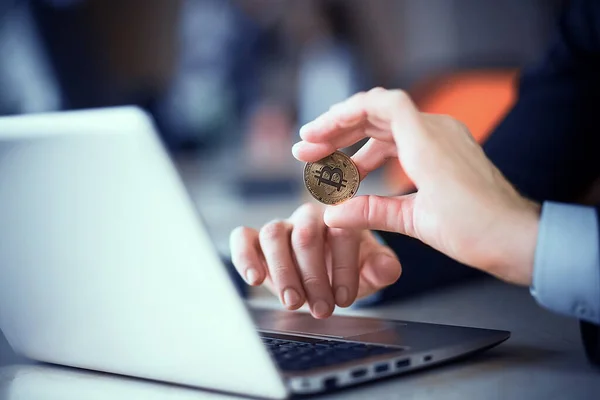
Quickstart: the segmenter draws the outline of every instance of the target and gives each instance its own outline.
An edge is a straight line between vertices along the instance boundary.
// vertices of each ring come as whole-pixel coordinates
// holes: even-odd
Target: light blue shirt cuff
[[[595,209],[591,207],[545,202],[542,211],[534,263],[532,294],[540,305],[552,311],[597,324],[600,323],[600,259],[598,219]]]

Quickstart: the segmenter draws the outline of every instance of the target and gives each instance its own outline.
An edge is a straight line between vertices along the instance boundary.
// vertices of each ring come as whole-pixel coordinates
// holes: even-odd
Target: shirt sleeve
[[[596,324],[600,324],[600,256],[597,211],[592,207],[545,202],[543,206],[534,263],[532,294],[540,305],[553,311]]]

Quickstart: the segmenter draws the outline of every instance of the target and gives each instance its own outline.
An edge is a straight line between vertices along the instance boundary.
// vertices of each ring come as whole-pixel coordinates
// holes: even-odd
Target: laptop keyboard
[[[263,337],[262,340],[278,364],[281,370],[290,372],[301,371],[338,364],[390,353],[400,352],[403,349],[357,343],[322,340],[307,342],[295,341],[278,338]]]

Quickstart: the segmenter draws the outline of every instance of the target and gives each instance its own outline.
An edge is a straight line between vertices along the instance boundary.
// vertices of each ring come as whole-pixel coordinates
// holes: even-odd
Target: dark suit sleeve
[[[538,63],[524,70],[519,81],[519,98],[514,107],[484,145],[485,152],[492,161],[516,187],[524,195],[540,202],[547,200],[563,202],[575,202],[588,190],[600,174],[600,1],[588,0],[575,0],[568,2],[559,23],[558,31],[548,52]],[[398,285],[386,290],[382,298],[394,297],[473,276],[477,274],[452,260],[421,244],[398,235],[382,233],[383,239],[396,250],[403,265],[403,276]],[[582,333],[590,360],[600,360],[598,326],[582,322]]]
[[[593,0],[570,1],[560,21],[558,33],[548,53],[539,63],[525,70],[520,81],[518,102],[485,144],[484,149],[491,160],[524,195],[539,201],[550,200],[562,202],[576,202],[599,176],[600,159],[600,3]]]
[[[570,1],[560,21],[558,33],[551,49],[541,62],[525,71],[520,82],[519,100],[513,109],[484,146],[487,155],[522,193],[538,201],[551,200],[565,202],[578,201],[600,176],[600,2],[589,0]],[[581,322],[581,331],[588,359],[600,366],[600,341],[599,326],[586,322]]]

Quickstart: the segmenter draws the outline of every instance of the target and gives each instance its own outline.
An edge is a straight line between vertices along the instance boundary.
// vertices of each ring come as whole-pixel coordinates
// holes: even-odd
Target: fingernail
[[[318,300],[313,306],[313,311],[315,315],[319,317],[323,317],[325,316],[329,313],[330,309],[329,305],[323,300]]]
[[[307,123],[300,128],[299,133],[300,137],[304,137],[303,136],[309,128],[311,124],[312,123]]]
[[[349,292],[348,288],[345,287],[345,286],[341,286],[336,289],[335,299],[336,297],[336,303],[341,306],[341,305],[345,305],[348,300]]]
[[[299,149],[302,145],[302,142],[297,142],[299,143],[295,143],[292,147],[292,153],[295,157],[296,156]]]
[[[249,268],[246,272],[246,280],[248,284],[253,285],[257,284],[259,279],[259,274],[257,270],[253,268]]]
[[[297,305],[300,300],[300,296],[296,290],[291,288],[287,288],[289,289],[284,290],[283,295],[284,304],[289,307],[293,307],[293,306]]]

